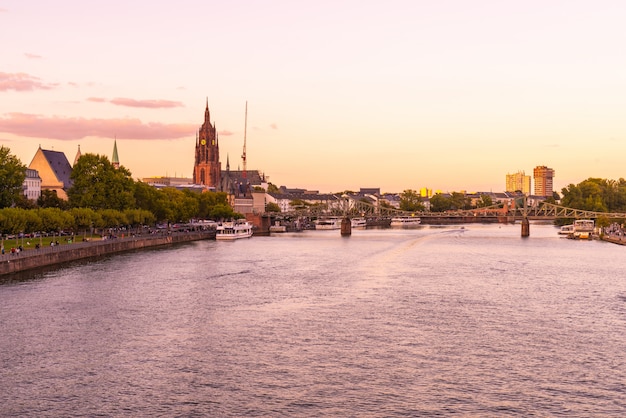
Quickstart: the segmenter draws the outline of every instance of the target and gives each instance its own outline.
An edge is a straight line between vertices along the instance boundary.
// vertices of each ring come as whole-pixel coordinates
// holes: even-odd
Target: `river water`
[[[0,283],[0,416],[413,416],[624,416],[626,407],[626,247],[600,242],[577,241],[559,238],[555,226],[531,224],[531,237],[522,239],[519,225],[469,225],[465,226],[354,230],[351,237],[342,238],[338,231],[312,231],[226,242],[202,241],[78,262],[54,269],[15,276]]]

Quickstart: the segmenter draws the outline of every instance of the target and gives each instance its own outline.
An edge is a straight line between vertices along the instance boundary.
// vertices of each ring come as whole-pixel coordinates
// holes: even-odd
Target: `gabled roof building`
[[[43,150],[40,145],[28,168],[30,169],[37,170],[41,179],[41,190],[52,190],[56,192],[58,197],[64,200],[68,199],[66,191],[71,187],[72,183],[71,178],[72,168],[64,153],[50,150]]]

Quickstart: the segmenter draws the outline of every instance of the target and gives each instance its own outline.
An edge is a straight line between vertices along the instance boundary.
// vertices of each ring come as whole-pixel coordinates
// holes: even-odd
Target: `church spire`
[[[80,149],[80,145],[78,145],[78,147],[77,154],[76,154],[73,166],[75,166],[77,163],[79,159],[82,155]]]
[[[116,169],[120,166],[118,154],[116,140],[116,138],[115,137],[114,144],[112,159],[112,164]]]
[[[206,100],[205,118],[205,122],[208,126],[210,123],[210,113],[208,103],[208,96]]]

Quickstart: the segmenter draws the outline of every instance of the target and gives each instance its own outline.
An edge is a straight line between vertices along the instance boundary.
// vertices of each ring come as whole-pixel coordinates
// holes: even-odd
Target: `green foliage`
[[[294,199],[289,202],[289,204],[293,210],[300,210],[305,209],[309,206],[311,206],[308,203],[300,199]]]
[[[55,207],[62,209],[67,209],[68,203],[62,199],[58,197],[56,190],[42,190],[40,196],[37,201],[37,205],[41,208]]]
[[[490,195],[482,194],[480,197],[480,199],[476,204],[477,207],[488,207],[493,205],[493,201]]]
[[[20,200],[20,195],[23,195],[22,187],[25,179],[25,172],[26,168],[17,157],[11,154],[9,148],[4,146],[0,146],[0,208],[10,207]]]
[[[619,181],[596,178],[589,178],[576,185],[572,184],[562,189],[561,205],[578,209],[601,212],[626,212],[626,180],[620,177]]]
[[[124,213],[120,211],[112,209],[104,209],[99,212],[101,218],[101,222],[97,227],[104,228],[111,228],[123,226],[129,224],[128,219]]]
[[[121,210],[134,208],[135,204],[134,191],[134,182],[129,171],[123,167],[116,169],[106,156],[91,154],[83,154],[72,170],[71,178],[74,184],[68,191],[69,204],[73,207],[88,207],[94,209],[112,209]]]
[[[279,205],[273,202],[270,202],[266,204],[265,209],[266,212],[281,212]]]
[[[209,218],[214,220],[233,219],[239,219],[245,217],[241,214],[236,212],[228,205],[224,204],[216,204],[211,210]]]
[[[26,230],[27,220],[25,214],[26,210],[18,208],[4,208],[0,210],[2,216],[0,218],[0,231],[4,234],[17,234]]]
[[[57,208],[42,208],[36,210],[41,222],[41,231],[48,232],[55,232],[72,228],[74,225],[74,218],[70,213]],[[34,230],[29,232],[35,232]]]
[[[155,223],[156,219],[153,213],[147,210],[139,209],[126,209],[124,213],[129,225],[137,227],[143,225],[151,225]]]
[[[74,217],[74,229],[77,231],[86,230],[90,229],[95,226],[102,224],[102,218],[100,214],[90,208],[73,208],[68,211]]]
[[[228,198],[226,193],[222,192],[204,192],[199,195],[198,200],[199,204],[198,213],[196,217],[200,219],[213,219],[211,216],[211,211],[214,206],[219,204],[224,205],[228,205]]]
[[[417,191],[411,189],[407,189],[402,193],[400,195],[400,209],[404,211],[416,212],[417,211],[423,211],[425,208],[421,201],[421,197]]]
[[[270,193],[280,193],[280,189],[275,185],[271,183],[268,183],[268,187],[267,192]]]
[[[450,199],[439,193],[431,197],[430,202],[430,208],[431,212],[443,212],[451,209],[452,208]]]
[[[451,201],[451,210],[467,210],[472,208],[471,199],[463,193],[459,192],[452,192],[450,197]]]

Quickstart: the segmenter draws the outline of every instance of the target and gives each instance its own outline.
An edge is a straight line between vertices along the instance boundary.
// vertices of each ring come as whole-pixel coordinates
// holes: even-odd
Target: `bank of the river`
[[[626,245],[626,236],[605,235],[604,235],[600,237],[600,239],[608,242],[620,245]]]
[[[60,245],[25,251],[15,254],[8,252],[0,256],[0,275],[8,274],[91,257],[96,257],[114,253],[164,245],[215,238],[215,229],[205,231],[183,232],[177,232],[128,237]]]

